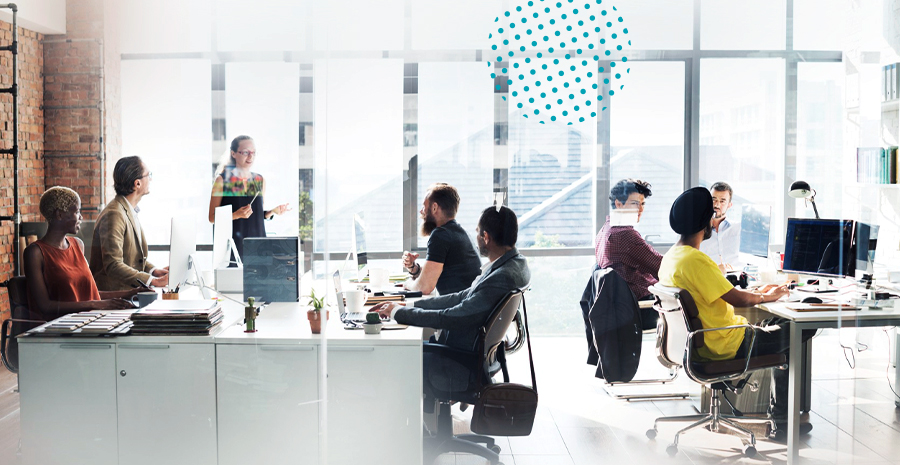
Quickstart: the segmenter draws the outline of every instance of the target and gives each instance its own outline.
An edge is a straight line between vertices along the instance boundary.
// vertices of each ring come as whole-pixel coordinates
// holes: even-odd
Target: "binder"
[[[897,63],[890,65],[890,84],[891,88],[890,98],[891,100],[899,98],[898,97],[898,82]]]

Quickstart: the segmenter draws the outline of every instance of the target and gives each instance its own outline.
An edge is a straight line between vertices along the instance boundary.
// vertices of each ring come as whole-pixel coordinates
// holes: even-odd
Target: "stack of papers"
[[[130,334],[137,335],[208,335],[224,319],[224,315],[218,302],[210,300],[199,300],[195,301],[183,300],[157,300],[146,307],[133,313],[131,317],[133,324]]]

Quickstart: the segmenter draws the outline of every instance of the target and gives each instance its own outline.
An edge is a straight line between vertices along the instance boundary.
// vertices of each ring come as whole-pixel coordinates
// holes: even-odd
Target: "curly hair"
[[[615,202],[617,199],[620,203],[624,204],[632,193],[638,193],[642,195],[646,198],[652,195],[650,182],[643,181],[636,179],[628,178],[618,181],[613,187],[610,192],[609,198],[612,208],[615,208]]]
[[[77,206],[80,202],[80,198],[76,191],[67,187],[59,186],[55,186],[46,190],[42,195],[40,199],[39,206],[40,213],[45,217],[48,222],[57,219],[59,214],[67,211],[74,206]]]

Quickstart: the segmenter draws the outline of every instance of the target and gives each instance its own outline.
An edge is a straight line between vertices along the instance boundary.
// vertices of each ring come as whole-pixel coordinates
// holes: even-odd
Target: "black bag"
[[[529,356],[532,380],[532,387],[514,383],[505,382],[490,385],[483,389],[474,407],[473,414],[470,426],[474,433],[495,436],[529,436],[532,430],[538,403],[538,395],[536,387],[536,380],[527,321],[527,315],[524,298],[522,304],[525,326],[525,332]]]

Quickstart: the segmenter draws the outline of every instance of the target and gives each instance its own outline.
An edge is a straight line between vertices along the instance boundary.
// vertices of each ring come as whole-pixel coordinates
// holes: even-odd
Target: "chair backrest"
[[[696,306],[688,292],[680,288],[664,286],[657,283],[649,288],[650,292],[657,298],[653,308],[660,314],[660,323],[657,327],[657,350],[659,362],[668,367],[683,367],[688,333],[694,330],[688,322],[683,309],[684,302],[688,299],[695,310]]]
[[[27,292],[27,281],[25,276],[11,278],[8,282],[8,290],[10,306],[10,317],[14,319],[30,319],[30,313],[28,309]]]
[[[500,346],[505,343],[505,337],[511,324],[515,319],[517,311],[521,304],[523,297],[523,291],[519,289],[515,289],[507,294],[495,308],[482,329],[478,344],[482,349],[486,363],[490,363],[496,359],[496,353]]]
[[[30,314],[27,305],[27,282],[25,277],[12,277],[7,284],[10,306],[10,319],[0,326],[0,361],[10,371],[14,373],[18,372],[18,348],[16,336],[38,325],[37,323],[29,323]]]

